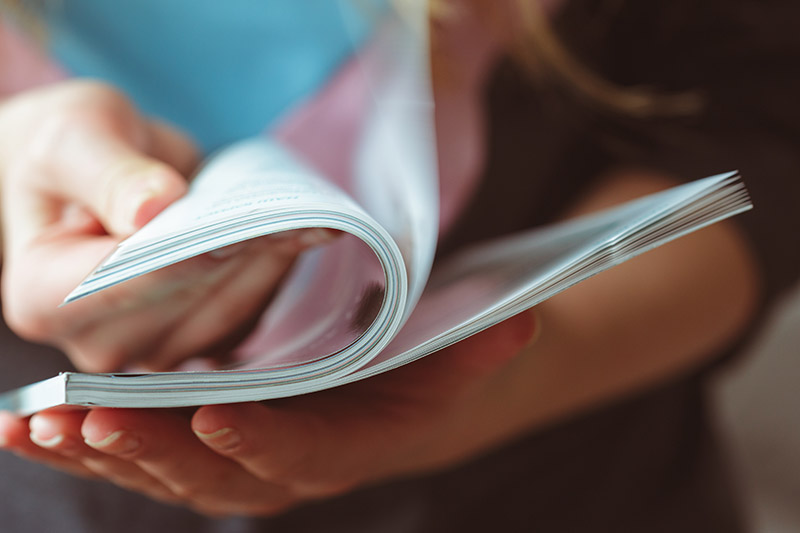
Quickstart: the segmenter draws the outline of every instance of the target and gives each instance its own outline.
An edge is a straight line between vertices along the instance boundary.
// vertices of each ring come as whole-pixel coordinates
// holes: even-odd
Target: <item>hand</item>
[[[4,312],[11,327],[25,338],[54,344],[63,349],[81,371],[111,372],[132,364],[150,370],[167,370],[186,358],[223,353],[243,337],[300,250],[329,237],[323,232],[291,232],[281,237],[260,239],[241,246],[237,253],[224,258],[210,254],[192,259],[58,309],[62,299],[123,239],[187,191],[186,178],[198,161],[197,150],[185,136],[165,124],[142,117],[121,93],[96,82],[70,81],[12,98],[0,105],[0,161],[5,259],[3,283]]]
[[[210,515],[272,515],[306,501],[340,494],[362,485],[442,468],[470,457],[508,437],[503,412],[505,407],[491,391],[502,389],[502,369],[531,342],[536,325],[532,313],[524,313],[497,326],[413,364],[364,381],[320,393],[261,404],[253,403],[201,407],[191,418],[183,411],[106,409],[42,412],[28,421],[0,412],[0,442],[19,455],[79,474],[100,477],[159,500],[181,504]]]

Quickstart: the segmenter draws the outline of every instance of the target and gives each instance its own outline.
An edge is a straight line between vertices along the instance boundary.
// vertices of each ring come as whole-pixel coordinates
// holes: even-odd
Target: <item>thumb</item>
[[[420,361],[394,371],[409,374],[406,379],[412,379],[420,385],[418,393],[426,395],[431,399],[437,398],[446,399],[471,390],[520,354],[539,339],[540,323],[535,310],[530,309],[486,329],[470,337],[426,357]]]
[[[466,372],[475,372],[479,374],[484,374],[501,366],[515,357],[522,351],[536,342],[540,333],[540,321],[535,309],[529,309],[514,316],[446,349],[443,358],[442,363]]]
[[[33,156],[36,160],[45,162],[45,166],[29,178],[41,193],[85,206],[101,223],[108,233],[118,236],[126,236],[140,227],[165,207],[185,193],[187,187],[185,178],[175,169],[163,162],[145,155],[142,150],[117,131],[96,121],[79,122],[67,131],[56,131],[65,127],[54,124],[51,132],[44,132],[33,150],[47,152]]]

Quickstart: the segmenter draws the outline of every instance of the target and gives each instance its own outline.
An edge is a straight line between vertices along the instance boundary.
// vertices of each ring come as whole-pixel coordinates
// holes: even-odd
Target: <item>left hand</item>
[[[209,515],[272,515],[306,501],[338,495],[365,484],[442,468],[470,457],[506,438],[500,416],[487,416],[485,407],[503,367],[530,343],[537,325],[531,312],[526,312],[416,363],[370,379],[320,393],[264,403],[203,406],[190,417],[183,410],[99,409],[88,411],[49,410],[25,420],[0,412],[0,442],[19,455],[75,473],[104,479],[162,501],[182,504]]]
[[[169,124],[146,117],[115,87],[96,81],[73,79],[20,94],[0,102],[0,228],[4,245],[2,287],[3,312],[6,322],[21,338],[59,346],[79,370],[89,372],[113,372],[121,370],[171,370],[185,361],[223,355],[249,333],[298,255],[311,246],[324,244],[338,233],[316,229],[285,232],[188,259],[60,308],[63,298],[123,240],[187,191],[187,179],[198,162],[198,152],[189,138]]]

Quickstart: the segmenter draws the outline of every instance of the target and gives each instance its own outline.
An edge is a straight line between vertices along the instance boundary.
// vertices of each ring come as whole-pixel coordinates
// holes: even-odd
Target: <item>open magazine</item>
[[[289,230],[318,227],[339,230],[344,235],[330,244],[303,254],[269,306],[254,335],[234,355],[236,362],[225,369],[141,374],[88,374],[69,372],[0,396],[0,408],[26,414],[58,405],[130,407],[167,407],[263,400],[309,393],[367,378],[419,359],[500,322],[597,273],[680,236],[751,208],[748,195],[735,172],[698,180],[597,214],[475,246],[435,265],[439,200],[423,12],[418,18],[392,16],[365,54],[365,79],[369,80],[372,96],[352,163],[352,181],[334,185],[281,143],[266,136],[237,143],[213,156],[197,174],[189,193],[124,242],[68,296],[65,304],[166,266],[235,243]]]

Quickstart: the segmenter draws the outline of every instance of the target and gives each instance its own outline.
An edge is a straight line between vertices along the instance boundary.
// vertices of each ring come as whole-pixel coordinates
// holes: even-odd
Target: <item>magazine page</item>
[[[349,159],[350,175],[339,181],[348,194],[390,234],[400,250],[408,277],[408,299],[401,322],[407,319],[424,288],[431,270],[438,234],[438,175],[428,57],[428,35],[426,2],[417,0],[386,8],[384,22],[351,67],[358,77],[357,92],[365,95],[363,115],[354,152]],[[368,321],[371,309],[376,309],[384,295],[383,274],[379,264],[361,250],[340,248],[337,254],[333,251],[318,259],[312,254],[305,255],[251,336],[237,351],[236,358],[247,368],[263,368],[265,362],[287,364],[308,359],[308,353],[328,354],[339,342],[323,345],[311,341],[309,334],[325,331],[329,338],[347,339],[342,334],[333,335],[326,324],[338,322],[341,327],[346,326],[339,317],[350,316],[360,323]],[[315,289],[320,285],[336,288],[338,295]],[[341,295],[342,291],[359,299],[353,305]],[[314,273],[326,273],[323,280]]]
[[[386,228],[400,247],[409,277],[409,314],[425,287],[433,262],[438,237],[439,217],[439,189],[433,102],[429,58],[428,1],[397,2],[359,64],[369,86],[371,99],[355,156],[352,194],[359,204]]]

